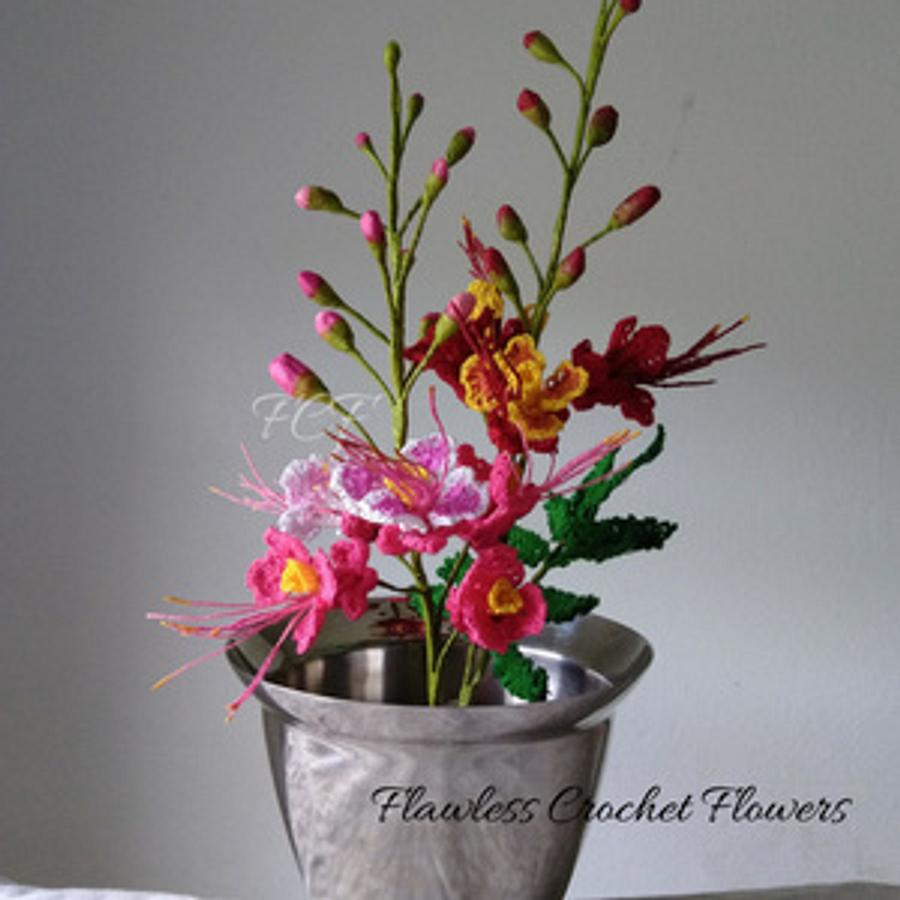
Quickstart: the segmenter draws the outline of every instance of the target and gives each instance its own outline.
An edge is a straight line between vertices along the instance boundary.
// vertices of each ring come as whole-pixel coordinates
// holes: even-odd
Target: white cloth
[[[76,888],[47,888],[17,884],[9,881],[0,876],[0,900],[199,900],[199,898],[183,895],[177,895],[165,893],[125,891],[121,890]]]

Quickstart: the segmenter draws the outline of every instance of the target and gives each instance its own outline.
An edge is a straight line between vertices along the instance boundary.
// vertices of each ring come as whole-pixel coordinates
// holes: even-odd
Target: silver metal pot
[[[330,617],[313,651],[300,658],[284,652],[257,691],[277,795],[309,900],[480,900],[556,900],[563,897],[578,855],[589,803],[594,798],[609,732],[612,708],[652,661],[652,649],[641,635],[611,620],[591,615],[566,626],[548,626],[540,636],[521,643],[522,650],[548,670],[550,688],[547,702],[528,704],[511,697],[487,675],[468,708],[423,706],[424,649],[412,619],[394,606],[378,606],[352,624],[339,615]],[[229,651],[230,663],[247,684],[271,644],[260,639]],[[461,654],[448,660],[451,671],[462,666]]]

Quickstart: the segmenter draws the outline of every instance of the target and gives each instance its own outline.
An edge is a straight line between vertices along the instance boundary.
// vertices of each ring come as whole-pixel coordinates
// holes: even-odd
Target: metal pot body
[[[550,696],[546,702],[525,704],[509,696],[488,676],[468,708],[420,706],[424,653],[413,629],[398,628],[395,610],[377,607],[356,623],[328,622],[314,654],[282,658],[258,691],[276,792],[309,900],[473,900],[477,898],[552,900],[563,897],[575,864],[591,801],[595,793],[610,729],[612,708],[649,664],[653,651],[640,635],[607,619],[591,616],[569,626],[548,627],[540,637],[522,643],[522,649],[549,671]],[[242,679],[248,681],[266,646],[231,651],[230,660]],[[450,681],[462,659],[450,659]]]

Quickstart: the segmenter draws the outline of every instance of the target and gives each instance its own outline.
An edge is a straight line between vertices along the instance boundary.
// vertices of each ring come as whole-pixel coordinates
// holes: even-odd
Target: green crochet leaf
[[[493,673],[510,694],[526,701],[542,700],[546,698],[548,680],[546,671],[534,663],[520,651],[517,645],[510,644],[505,655],[492,652],[493,666]]]
[[[598,509],[614,490],[620,486],[635,470],[652,461],[662,452],[665,442],[665,429],[659,424],[653,442],[641,453],[615,474],[601,481],[596,480],[604,477],[612,470],[618,451],[611,453],[594,466],[581,483],[590,485],[575,492],[571,500],[573,511],[580,521],[595,519]]]
[[[563,543],[567,541],[570,530],[575,524],[574,513],[570,499],[560,496],[553,496],[543,504],[551,536],[556,542]]]
[[[558,548],[554,555],[555,565],[562,567],[576,560],[589,560],[597,563],[632,552],[662,548],[665,542],[678,528],[676,523],[649,517],[640,518],[633,516],[610,518],[584,523],[572,531],[571,539],[562,547]]]
[[[437,576],[447,585],[454,569],[457,565],[462,551],[446,558],[436,570]],[[460,565],[453,580],[453,584],[458,584],[462,579],[472,564],[473,559],[467,552],[465,558]]]
[[[580,595],[552,587],[543,586],[542,590],[547,607],[547,620],[551,622],[560,623],[569,621],[581,615],[585,615],[595,608],[600,602],[599,598],[589,595]]]
[[[521,562],[528,567],[535,567],[540,565],[550,553],[550,547],[548,543],[541,535],[520,526],[513,526],[505,539],[508,544],[514,547]]]
[[[658,523],[662,528],[627,526],[623,537],[621,520],[609,520],[604,525],[595,521],[598,510],[613,491],[617,488],[637,469],[655,459],[664,448],[665,430],[659,425],[654,439],[646,449],[614,475],[609,474],[614,468],[617,452],[612,453],[597,463],[582,480],[582,486],[568,497],[559,496],[551,497],[544,505],[550,532],[557,545],[551,551],[552,567],[565,565],[576,559],[590,559],[599,561],[634,550],[657,548],[676,527],[669,523]],[[614,549],[624,542],[623,549]]]

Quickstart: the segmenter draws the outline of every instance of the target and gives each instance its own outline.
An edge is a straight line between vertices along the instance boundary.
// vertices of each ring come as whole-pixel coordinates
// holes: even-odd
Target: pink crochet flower
[[[330,609],[340,608],[348,618],[356,619],[366,611],[369,593],[377,583],[378,577],[375,570],[367,566],[369,549],[365,541],[354,539],[335,542],[327,555],[320,549],[313,556],[300,540],[270,527],[263,536],[269,549],[265,556],[254,561],[248,569],[246,583],[255,600],[249,604],[212,603],[180,601],[188,605],[210,608],[215,612],[197,615],[170,615],[151,613],[148,617],[183,634],[225,640],[216,650],[189,662],[157,682],[157,687],[209,658],[216,656],[270,626],[286,622],[284,629],[242,694],[228,706],[229,719],[261,683],[287,638],[292,636],[298,654],[307,651],[318,634]]]
[[[295,459],[284,469],[278,482],[284,492],[285,508],[277,522],[279,530],[304,540],[314,538],[322,527],[338,527],[340,516],[329,486],[329,464],[314,454],[305,459]]]
[[[491,466],[488,482],[491,503],[486,515],[462,524],[459,534],[476,548],[489,547],[501,540],[516,522],[528,515],[537,504],[551,494],[572,489],[566,486],[574,479],[582,475],[603,458],[637,436],[638,432],[622,430],[607,437],[599,444],[574,458],[540,483],[535,483],[522,473],[508,452],[499,453]]]
[[[470,455],[464,447],[457,448],[449,438],[439,432],[408,442],[397,456],[389,457],[365,443],[347,435],[339,439],[341,452],[332,468],[330,488],[346,515],[380,526],[377,539],[379,550],[390,555],[399,555],[410,551],[434,553],[443,548],[451,535],[458,534],[464,523],[482,516],[488,507],[488,488],[475,468],[467,464]]]
[[[317,536],[322,527],[336,528],[341,522],[341,513],[329,487],[329,465],[314,454],[305,459],[294,459],[282,472],[278,484],[281,490],[269,486],[256,467],[246,448],[241,446],[251,476],[240,475],[239,486],[245,493],[241,496],[235,496],[215,487],[210,490],[229,501],[253,510],[278,515],[277,524],[278,530],[301,540],[309,540]]]
[[[303,653],[311,644],[321,628],[328,610],[335,606],[337,584],[335,574],[324,552],[319,549],[313,557],[300,540],[270,527],[263,537],[269,548],[266,556],[256,560],[250,566],[246,575],[246,584],[253,594],[256,608],[278,609],[277,620],[293,615],[298,619],[290,628],[298,653]]]
[[[510,643],[540,632],[546,621],[546,606],[541,589],[535,584],[522,584],[526,572],[514,548],[507,545],[498,544],[484,550],[477,558],[459,585],[451,590],[447,603],[452,625],[479,646],[504,654]]]

